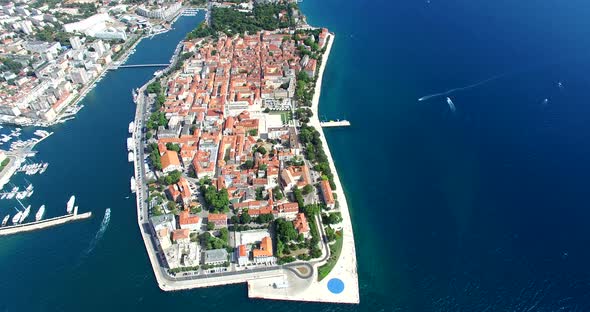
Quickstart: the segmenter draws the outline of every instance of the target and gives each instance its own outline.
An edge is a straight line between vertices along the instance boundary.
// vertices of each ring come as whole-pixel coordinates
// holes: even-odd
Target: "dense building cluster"
[[[230,263],[244,266],[275,263],[287,252],[287,245],[293,246],[301,259],[308,259],[313,246],[305,243],[312,236],[316,220],[309,220],[303,206],[324,203],[333,209],[334,200],[330,186],[303,156],[298,131],[299,122],[294,118],[297,102],[296,92],[297,82],[302,73],[310,80],[316,76],[319,60],[301,50],[311,51],[310,42],[319,50],[326,45],[327,29],[308,31],[263,31],[231,37],[222,35],[215,40],[208,38],[184,41],[183,50],[185,60],[180,69],[148,87],[156,107],[148,123],[147,136],[152,167],[150,201],[154,233],[160,233],[164,225],[167,229],[166,235],[157,235],[170,269],[177,269],[194,266],[192,250],[202,248],[201,264],[212,270],[226,270]],[[192,222],[188,235],[194,239],[174,244],[174,232],[187,230],[187,222]],[[277,221],[277,237],[270,230],[273,220]],[[228,224],[233,231],[233,239],[227,239]],[[222,251],[230,250],[223,263],[219,260],[224,255]],[[177,215],[178,224],[161,220],[171,220]],[[316,237],[312,244],[319,243]]]
[[[161,30],[144,17],[135,14],[138,6],[89,0],[47,1],[18,0],[13,2],[3,2],[0,9],[0,121],[25,125],[34,124],[48,124],[57,121],[68,105],[79,99],[106,70],[117,57],[123,55],[126,49],[142,35]],[[180,2],[173,2],[166,15],[177,14],[181,8]]]

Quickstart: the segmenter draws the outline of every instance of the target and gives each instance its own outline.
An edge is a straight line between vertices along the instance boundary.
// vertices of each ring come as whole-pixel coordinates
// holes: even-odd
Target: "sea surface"
[[[35,208],[46,203],[48,217],[63,214],[68,197],[75,193],[81,211],[94,211],[93,219],[39,232],[0,238],[0,311],[108,311],[130,310],[155,311],[196,309],[203,311],[488,311],[590,311],[590,248],[590,202],[588,182],[590,177],[590,3],[581,0],[495,1],[441,0],[356,1],[342,0],[304,0],[301,6],[311,24],[325,26],[337,34],[324,76],[320,106],[321,119],[348,118],[352,127],[325,130],[351,209],[356,240],[361,304],[357,306],[256,300],[248,299],[245,284],[169,293],[158,290],[137,226],[134,196],[129,194],[129,179],[132,174],[125,145],[128,124],[135,114],[130,91],[151,78],[154,68],[121,69],[108,74],[83,102],[85,106],[76,119],[51,129],[57,133],[37,147],[39,160],[51,162],[46,174],[26,178],[35,185],[35,194],[28,202]],[[167,62],[177,42],[204,17],[181,17],[173,31],[142,42],[128,64]],[[13,210],[16,202],[0,201],[0,215]],[[102,230],[100,226],[106,207],[112,210],[110,223]],[[470,86],[448,94],[418,102],[421,97]],[[449,96],[458,110],[450,112],[445,98]]]

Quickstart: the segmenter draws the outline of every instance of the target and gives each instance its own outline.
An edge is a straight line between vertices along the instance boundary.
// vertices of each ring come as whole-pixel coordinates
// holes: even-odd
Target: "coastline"
[[[333,269],[322,281],[326,284],[332,277],[348,276],[352,275],[352,287],[348,287],[350,295],[354,295],[355,303],[360,303],[356,254],[356,250],[351,217],[345,194],[327,141],[319,120],[319,103],[324,70],[327,65],[328,59],[332,45],[335,39],[335,35],[330,32],[327,50],[321,64],[318,80],[312,101],[312,112],[315,114],[311,117],[310,122],[318,131],[332,170],[336,187],[335,191],[339,205],[339,209],[342,215],[343,237],[343,243],[341,255]]]
[[[312,105],[311,109],[313,113],[309,123],[312,126],[320,133],[320,137],[333,174],[336,187],[335,191],[339,205],[338,211],[341,211],[342,219],[343,242],[341,254],[336,264],[327,276],[317,283],[317,268],[325,263],[325,261],[314,264],[314,280],[310,286],[304,291],[298,294],[277,293],[268,287],[263,287],[267,284],[264,280],[257,283],[254,281],[249,282],[249,298],[257,298],[334,303],[344,303],[359,304],[360,302],[356,255],[354,236],[350,214],[346,198],[326,139],[318,117],[319,100],[320,100],[323,75],[335,37],[334,33],[329,33],[328,38],[329,38],[326,50],[322,57],[322,62],[319,70],[312,100]],[[342,292],[337,294],[333,293],[328,290],[328,282],[335,278],[340,279],[344,284],[344,288]],[[255,284],[258,287],[250,287]]]

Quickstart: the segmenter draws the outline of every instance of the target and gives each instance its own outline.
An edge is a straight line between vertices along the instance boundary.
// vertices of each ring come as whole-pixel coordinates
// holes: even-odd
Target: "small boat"
[[[29,216],[31,209],[31,205],[29,205],[29,207],[28,205],[22,214],[20,218],[19,223],[21,223]]]
[[[39,209],[35,216],[35,220],[38,221],[40,221],[43,217],[45,210],[45,205],[42,205]]]
[[[76,196],[72,195],[67,203],[66,209],[68,214],[71,214],[73,210],[75,201],[75,197]]]
[[[9,213],[8,215],[5,216],[1,224],[1,226],[5,226],[7,223],[10,217]]]
[[[134,176],[132,176],[130,180],[130,182],[131,192],[135,193],[136,191],[136,181]]]
[[[451,112],[455,112],[456,110],[456,108],[454,104],[450,98],[448,96],[446,99],[448,104],[451,111]]]
[[[12,219],[12,223],[16,225],[17,224],[19,224],[22,214],[22,212],[20,211],[18,211],[17,214],[16,213]]]

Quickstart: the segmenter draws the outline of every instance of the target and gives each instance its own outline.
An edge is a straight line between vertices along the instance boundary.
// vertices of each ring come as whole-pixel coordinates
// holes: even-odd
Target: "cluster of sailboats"
[[[45,172],[49,164],[47,163],[34,163],[30,164],[25,164],[18,169],[18,171],[23,172],[28,175],[33,175],[38,173],[41,174]]]
[[[17,212],[12,218],[11,220],[13,225],[21,224],[29,215],[31,211],[31,205],[29,205],[22,211],[21,211],[16,208]],[[35,215],[35,221],[39,221],[43,218],[45,211],[45,205],[42,205],[39,209]],[[10,218],[10,214],[9,214],[4,217],[2,221],[1,226],[6,226]]]
[[[10,134],[1,134],[0,141],[1,142],[0,144],[9,142],[12,138],[19,137],[21,134],[21,128],[17,128],[13,130],[11,130]]]
[[[22,211],[16,208],[14,209],[18,212],[11,218],[10,214],[6,215],[2,220],[1,226],[6,226],[11,219],[13,225],[21,224],[29,217],[31,210],[31,205],[29,205]],[[72,214],[73,211],[78,209],[74,206],[75,200],[75,196],[71,196],[66,206],[66,210],[68,214]],[[42,221],[45,211],[45,205],[41,205],[36,214],[35,215],[35,221]]]
[[[14,186],[10,192],[5,192],[0,195],[0,199],[11,199],[15,198],[20,200],[28,197],[33,196],[32,195],[34,191],[33,185],[29,183],[29,184],[24,190],[19,192],[19,188],[18,186]]]

